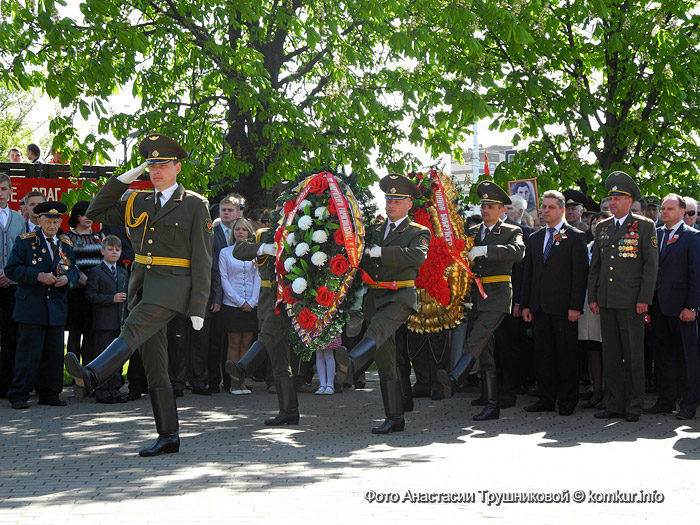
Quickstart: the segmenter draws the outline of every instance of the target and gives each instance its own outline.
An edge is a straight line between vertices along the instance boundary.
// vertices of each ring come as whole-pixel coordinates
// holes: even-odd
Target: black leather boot
[[[252,344],[248,350],[237,363],[228,359],[225,363],[225,370],[232,378],[232,385],[236,385],[243,384],[246,377],[252,375],[262,364],[267,356],[267,352],[264,346],[260,341],[256,340]]]
[[[365,337],[348,353],[345,347],[338,347],[335,352],[335,356],[337,364],[336,371],[338,382],[345,383],[349,378],[351,384],[355,384],[355,377],[365,372],[373,361],[376,354],[376,344],[372,339]]]
[[[115,372],[121,371],[124,364],[129,358],[132,352],[127,343],[122,339],[116,337],[103,352],[88,364],[83,367],[76,355],[70,352],[65,355],[64,361],[67,372],[74,378],[76,385],[85,389],[85,394],[90,395],[96,387],[100,386],[106,382],[113,376]]]
[[[158,438],[149,446],[140,451],[139,456],[146,457],[154,456],[165,453],[175,453],[179,452],[180,442],[178,431],[179,430],[177,409],[172,385],[166,385],[168,386],[148,389],[157,430],[158,434]]]
[[[451,373],[449,374],[444,370],[439,370],[436,375],[438,380],[442,385],[445,391],[445,395],[449,397],[453,396],[459,384],[462,380],[469,372],[473,367],[476,361],[474,357],[471,353],[465,353],[458,361]]]
[[[482,377],[480,388],[481,386],[481,392],[479,397],[471,401],[471,406],[486,406],[488,401],[486,389],[486,381]]]
[[[381,426],[372,428],[371,432],[374,434],[386,434],[403,431],[405,427],[405,423],[401,387],[398,380],[390,380],[388,381],[380,381],[380,385],[386,418],[384,422]]]
[[[498,403],[498,389],[496,375],[495,371],[490,371],[482,374],[482,380],[484,380],[486,385],[487,403],[483,410],[477,415],[473,416],[473,421],[482,421],[486,420],[499,419],[500,415],[500,411]]]
[[[268,426],[295,425],[299,423],[298,401],[293,376],[275,378],[275,384],[280,410],[277,417],[265,420],[264,424]]]

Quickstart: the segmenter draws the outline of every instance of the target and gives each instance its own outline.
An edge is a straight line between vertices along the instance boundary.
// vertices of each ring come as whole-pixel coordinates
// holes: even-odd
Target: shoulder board
[[[266,232],[270,230],[270,228],[259,228],[255,233],[255,242],[259,243],[262,235]]]
[[[429,228],[426,227],[418,223],[414,222],[410,222],[409,225],[414,227],[429,231]]]
[[[30,232],[20,235],[20,239],[24,239],[36,237],[36,232]]]
[[[207,198],[196,192],[190,190],[186,190],[185,189],[184,194],[195,197],[203,201],[207,201]]]
[[[518,230],[522,232],[522,230],[519,226],[508,223],[507,224],[504,220],[501,224],[501,227],[512,230]]]
[[[469,235],[475,234],[479,232],[481,228],[482,224],[483,223],[481,223],[470,226],[468,229]]]
[[[647,217],[635,214],[632,214],[632,215],[635,220],[653,223],[653,221]]]
[[[73,246],[73,242],[66,236],[60,236],[61,242],[62,242],[69,245],[69,246]]]

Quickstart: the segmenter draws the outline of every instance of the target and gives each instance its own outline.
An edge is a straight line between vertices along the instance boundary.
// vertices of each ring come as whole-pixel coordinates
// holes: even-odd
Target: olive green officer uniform
[[[642,216],[629,213],[616,230],[614,216],[598,223],[593,247],[588,284],[588,303],[597,303],[600,309],[604,380],[609,397],[606,413],[597,414],[598,418],[610,415],[626,416],[636,421],[642,411],[645,379],[644,370],[644,314],[637,314],[636,307],[637,303],[651,304],[656,284],[658,264],[658,249],[655,225],[652,221]],[[628,195],[637,201],[640,197],[639,189],[631,178],[623,172],[614,172],[605,180],[609,195]]]

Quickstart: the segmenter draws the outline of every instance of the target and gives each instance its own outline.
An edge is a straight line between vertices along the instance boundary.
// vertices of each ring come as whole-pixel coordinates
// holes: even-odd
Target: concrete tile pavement
[[[69,398],[68,408],[31,406],[26,412],[0,405],[0,523],[66,523],[81,520],[93,523],[252,523],[284,519],[288,523],[364,522],[368,517],[416,522],[462,519],[496,519],[508,523],[584,523],[594,519],[657,522],[698,516],[700,509],[694,485],[700,471],[700,442],[697,421],[681,422],[670,416],[644,416],[638,424],[593,419],[593,412],[580,410],[566,419],[553,413],[527,414],[521,408],[533,400],[521,397],[517,407],[503,411],[501,420],[477,424],[470,419],[476,410],[468,404],[477,392],[439,402],[417,398],[415,411],[407,415],[407,431],[389,436],[373,436],[368,430],[384,417],[376,374],[369,375],[368,389],[329,396],[299,395],[302,421],[298,427],[265,428],[261,420],[277,412],[276,398],[256,383],[252,396],[234,396],[224,393],[209,397],[191,395],[178,399],[182,442],[181,453],[153,458],[139,458],[136,451],[155,436],[148,399],[112,407]],[[599,503],[590,501],[642,493],[654,501],[654,491],[663,495],[663,503]],[[508,503],[508,493],[538,498],[543,492],[569,499],[569,503]]]

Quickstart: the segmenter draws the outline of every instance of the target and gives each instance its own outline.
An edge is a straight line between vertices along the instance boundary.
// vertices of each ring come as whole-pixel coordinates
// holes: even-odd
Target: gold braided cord
[[[462,321],[465,299],[470,293],[471,279],[467,272],[456,263],[453,262],[445,268],[445,274],[450,290],[450,301],[445,307],[421,288],[418,288],[418,312],[410,316],[407,323],[408,330],[418,333],[433,333],[456,327]],[[455,238],[464,240],[466,247],[461,253],[462,259],[467,260],[467,254],[474,244],[473,238],[466,235],[464,220],[457,213],[454,203],[458,195],[457,190],[451,178],[440,170],[438,174],[443,185],[447,204]],[[442,228],[436,208],[432,205],[426,210],[430,216],[435,237],[445,237]]]
[[[144,235],[143,235],[140,249],[142,252],[143,246],[143,242],[145,238],[145,232],[147,228],[148,218],[148,214],[144,211],[137,219],[133,214],[133,207],[135,198],[139,192],[134,192],[128,197],[126,205],[125,216],[125,228],[130,239],[129,228],[135,228],[141,225],[145,220],[144,231]]]

